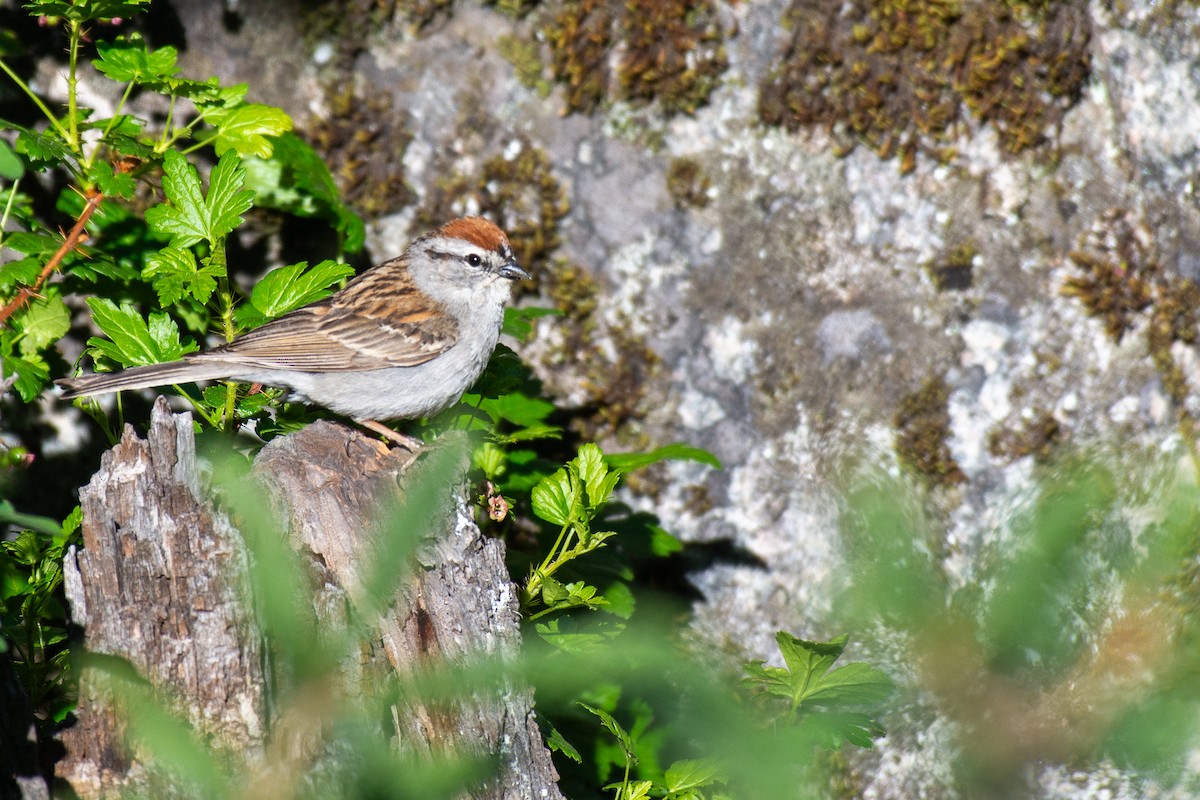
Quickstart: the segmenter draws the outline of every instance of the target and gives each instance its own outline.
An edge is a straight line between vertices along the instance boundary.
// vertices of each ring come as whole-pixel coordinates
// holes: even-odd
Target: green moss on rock
[[[893,421],[897,432],[895,448],[900,462],[923,477],[931,486],[951,486],[965,481],[966,477],[955,461],[947,443],[951,433],[948,408],[949,388],[942,377],[933,377],[926,381],[919,390],[902,397]]]
[[[590,113],[606,99],[622,99],[637,103],[657,102],[666,114],[692,113],[707,101],[728,64],[723,42],[725,37],[712,0],[568,0],[547,15],[541,29],[550,48],[550,68],[556,80],[565,87],[568,111]],[[615,71],[609,64],[616,60]]]
[[[761,88],[759,113],[763,122],[795,130],[818,125],[833,130],[843,154],[862,143],[884,158],[899,157],[902,172],[913,170],[918,151],[946,161],[953,153],[951,144],[964,117],[993,125],[1003,146],[1014,154],[1041,143],[1079,97],[1090,69],[1091,22],[1083,0],[1024,2],[1017,0],[847,0],[795,0],[784,17],[792,36]]]

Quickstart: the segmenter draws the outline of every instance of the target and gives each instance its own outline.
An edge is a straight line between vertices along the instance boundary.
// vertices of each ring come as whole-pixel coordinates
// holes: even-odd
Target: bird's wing
[[[398,258],[364,273],[331,297],[289,313],[242,336],[228,344],[190,357],[201,361],[212,358],[260,367],[306,371],[348,371],[419,365],[430,360],[457,343],[458,323],[446,310],[417,289],[407,269]]]

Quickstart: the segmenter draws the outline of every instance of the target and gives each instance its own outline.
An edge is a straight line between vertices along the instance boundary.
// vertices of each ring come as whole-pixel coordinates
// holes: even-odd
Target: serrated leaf
[[[597,588],[580,581],[565,585],[549,576],[542,576],[543,586],[541,598],[546,608],[533,615],[530,619],[536,620],[552,612],[582,607],[592,610],[607,606],[608,602],[604,596],[597,594]]]
[[[663,460],[687,460],[699,462],[720,469],[722,463],[711,453],[704,449],[680,443],[673,443],[646,453],[606,454],[605,459],[610,468],[628,472],[645,467]]]
[[[171,78],[178,74],[177,59],[177,49],[168,45],[150,53],[145,42],[135,35],[129,38],[122,37],[112,42],[97,42],[98,57],[93,63],[96,69],[113,80],[123,83],[131,82],[144,84],[156,80]]]
[[[278,268],[265,275],[252,290],[249,303],[237,310],[237,321],[248,327],[254,327],[288,312],[328,296],[335,290],[335,284],[354,274],[353,268],[346,264],[327,259],[310,268],[303,262]]]
[[[893,684],[889,677],[880,670],[867,664],[855,662],[831,671],[834,662],[843,654],[848,638],[844,635],[828,642],[807,641],[781,631],[775,636],[788,668],[769,667],[760,661],[745,665],[746,678],[742,682],[768,695],[786,698],[792,711],[801,714],[801,719],[832,736],[836,744],[842,737],[860,746],[864,736],[870,741],[878,727],[869,717],[861,716],[871,727],[856,721],[844,723],[846,719],[859,720],[857,716],[841,710],[831,712],[830,708],[865,705],[879,703],[893,691]]]
[[[82,523],[82,510],[80,505],[76,505],[63,521],[60,531],[56,536],[56,544],[60,545],[76,531],[79,529]]]
[[[891,679],[881,670],[866,663],[854,662],[833,670],[815,680],[804,697],[805,701],[826,706],[849,705],[866,705],[881,702],[891,694],[893,687]]]
[[[646,780],[637,781],[614,783],[606,785],[604,789],[617,791],[616,800],[645,800],[651,796],[650,793],[653,788],[653,782]]]
[[[146,210],[145,217],[153,230],[171,236],[171,247],[189,247],[203,240],[215,244],[240,224],[242,214],[252,206],[253,193],[241,188],[243,172],[235,154],[229,152],[221,158],[210,174],[210,184],[207,198],[203,194],[197,170],[178,151],[170,150],[165,154],[163,185],[169,204],[161,204]]]
[[[249,86],[245,83],[234,84],[221,87],[213,78],[214,83],[211,90],[203,97],[197,98],[195,102],[198,109],[205,115],[214,110],[231,109],[242,104],[248,92]]]
[[[600,719],[603,725],[617,740],[632,764],[638,764],[633,741],[630,736],[613,716],[604,710],[580,701],[577,704]]]
[[[778,631],[775,638],[788,669],[794,674],[802,678],[802,683],[807,685],[811,677],[825,673],[843,653],[848,640],[848,635],[844,634],[828,642],[815,642],[802,639],[784,631]]]
[[[8,356],[3,359],[3,373],[6,379],[16,375],[14,387],[25,402],[30,402],[38,396],[49,380],[49,368],[45,361],[37,354],[31,354],[25,357]]]
[[[489,441],[485,441],[473,451],[472,456],[473,465],[482,471],[485,477],[490,480],[498,479],[504,472],[507,461],[507,456],[504,449]]]
[[[606,502],[612,488],[605,480],[608,475],[608,469],[603,460],[603,454],[600,448],[593,443],[588,443],[580,447],[577,455],[570,463],[570,468],[584,486],[588,507],[594,509]]]
[[[578,483],[573,482],[565,469],[559,469],[553,474],[541,480],[534,487],[531,493],[531,502],[534,513],[541,518],[555,525],[565,525],[573,520],[580,501]]]
[[[224,270],[207,262],[203,266],[199,265],[190,250],[174,247],[168,247],[146,256],[146,265],[142,272],[143,277],[151,281],[159,297],[160,305],[165,306],[176,304],[186,293],[202,304],[207,302],[216,288],[218,279],[224,276]]]
[[[269,137],[275,137],[291,130],[293,124],[291,119],[282,109],[261,104],[247,104],[229,108],[214,109],[205,113],[205,120],[215,128],[210,140],[219,156],[231,150],[242,156],[257,156],[264,159],[272,156],[273,144]]]
[[[102,332],[109,337],[108,341],[93,337],[88,340],[88,345],[124,367],[178,360],[184,353],[195,349],[194,345],[185,348],[181,343],[179,331],[174,321],[164,314],[150,314],[149,325],[132,306],[127,304],[120,306],[105,298],[91,297],[86,300],[93,313],[93,321]]]
[[[575,631],[563,628],[563,618],[559,617],[546,622],[535,623],[534,628],[537,634],[550,645],[561,651],[571,653],[584,653],[595,652],[597,647],[605,645],[621,634],[624,629],[624,624],[615,624],[599,631],[592,629],[581,631]]]
[[[567,740],[553,724],[547,723],[550,731],[546,737],[545,743],[552,751],[556,751],[571,759],[577,763],[582,763],[582,758],[578,750]]]
[[[107,136],[105,140],[112,148],[113,137],[133,138],[140,135],[143,128],[144,122],[135,116],[127,114],[121,114],[111,118],[92,120],[81,126],[85,129],[100,130],[106,132]],[[144,146],[149,153],[153,154],[152,148]],[[136,155],[131,152],[126,155]]]
[[[36,257],[30,257],[14,260],[0,265],[0,290],[8,290],[18,285],[29,286],[34,283],[42,267],[42,260]],[[5,244],[9,244],[6,239]]]
[[[245,170],[241,166],[240,161],[234,153],[226,152],[214,167],[210,174],[209,189],[205,204],[208,212],[208,240],[213,242],[233,231],[242,222],[240,215],[251,209],[253,202],[253,193],[243,188]]]
[[[19,133],[15,141],[15,148],[17,152],[26,156],[35,169],[41,170],[47,167],[61,162],[74,163],[74,155],[67,145],[55,135],[49,132],[45,133],[39,133],[31,130],[23,129]]]
[[[714,784],[722,771],[716,761],[709,759],[696,759],[675,761],[664,771],[664,783],[668,793],[678,793],[705,787]]]
[[[62,298],[56,295],[51,295],[34,300],[29,304],[20,318],[19,324],[21,333],[19,348],[22,356],[28,356],[56,342],[70,330],[70,314]]]
[[[128,199],[132,198],[136,189],[136,184],[132,176],[123,172],[116,172],[111,164],[103,159],[94,164],[88,176],[105,195],[120,197]]]
[[[79,23],[99,20],[130,17],[143,9],[151,0],[94,0],[84,3],[59,0],[32,0],[23,6],[34,16],[46,16],[59,17]]]
[[[171,236],[171,247],[188,247],[208,238],[208,216],[197,170],[177,150],[168,150],[164,157],[164,174],[162,182],[169,204],[161,204],[148,209],[145,214],[145,219],[152,229],[160,233]]]
[[[160,313],[150,313],[149,318],[149,333],[157,348],[161,361],[172,361],[177,360],[187,353],[196,350],[197,346],[193,343],[186,345],[181,341],[180,332],[174,320],[166,314]]]
[[[563,428],[557,426],[543,425],[534,425],[503,435],[499,440],[509,443],[514,443],[546,439],[562,439]]]

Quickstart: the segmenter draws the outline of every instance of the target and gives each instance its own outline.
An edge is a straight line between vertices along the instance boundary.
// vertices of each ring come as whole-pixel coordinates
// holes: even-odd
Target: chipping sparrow
[[[496,225],[480,217],[458,218],[414,240],[402,255],[368,270],[333,295],[289,313],[225,344],[172,362],[59,380],[65,398],[221,378],[286,387],[308,400],[337,412],[412,449],[413,441],[375,421],[427,416],[457,401],[484,369],[497,343],[512,280],[532,277],[514,259],[507,237]]]

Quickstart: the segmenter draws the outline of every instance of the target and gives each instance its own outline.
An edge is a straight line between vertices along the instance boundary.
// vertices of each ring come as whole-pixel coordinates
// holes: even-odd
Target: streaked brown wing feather
[[[410,274],[397,258],[364,273],[330,298],[292,312],[250,332],[231,343],[192,357],[200,359],[211,357],[263,367],[316,371],[343,371],[419,365],[434,358],[457,342],[457,322],[440,306],[424,297],[414,286]]]

